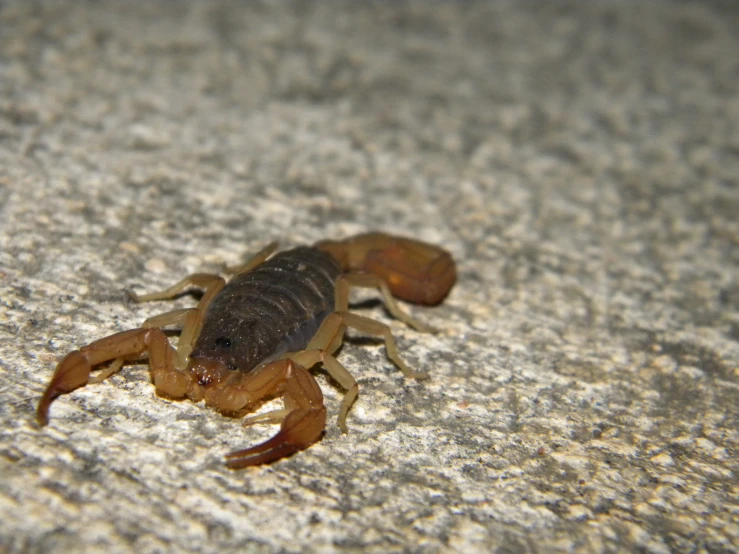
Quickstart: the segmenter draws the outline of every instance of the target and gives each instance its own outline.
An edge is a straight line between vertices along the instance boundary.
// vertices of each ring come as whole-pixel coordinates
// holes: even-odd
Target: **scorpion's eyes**
[[[222,348],[230,348],[231,346],[231,341],[229,338],[225,337],[220,337],[215,340],[215,345]]]

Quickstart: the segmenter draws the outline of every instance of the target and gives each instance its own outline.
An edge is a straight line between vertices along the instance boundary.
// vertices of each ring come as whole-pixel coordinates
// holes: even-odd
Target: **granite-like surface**
[[[675,2],[308,3],[112,2],[2,2],[0,12],[0,552],[471,552],[730,552],[739,549],[739,217],[739,11],[729,3]],[[339,355],[362,387],[343,436],[333,423],[342,392],[317,368],[332,422],[322,443],[268,467],[231,473],[220,464],[225,451],[255,443],[275,429],[246,428],[198,405],[157,399],[144,365],[130,366],[104,384],[84,388],[55,402],[49,427],[39,430],[33,409],[59,357],[84,343],[139,324],[145,317],[194,302],[188,295],[170,303],[134,305],[124,290],[155,291],[194,271],[216,271],[277,238],[287,246],[381,228],[445,245],[459,262],[459,281],[448,300],[436,309],[408,308],[442,332],[422,335],[391,319],[369,294],[357,294],[359,311],[390,323],[408,363],[433,373],[427,383],[406,382],[374,340],[353,340]]]

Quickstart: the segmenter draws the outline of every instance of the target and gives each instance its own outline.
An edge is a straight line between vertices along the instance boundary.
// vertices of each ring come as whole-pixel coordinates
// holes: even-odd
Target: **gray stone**
[[[104,2],[3,2],[0,12],[0,412],[0,552],[568,552],[730,552],[739,549],[739,282],[739,34],[739,12],[733,4],[700,2],[580,2],[352,3]],[[213,271],[240,261],[272,239],[288,247],[377,228],[445,245],[459,262],[459,283],[439,308],[407,308],[442,331],[424,335],[393,321],[369,293],[356,294],[357,311],[390,323],[408,363],[433,375],[426,383],[405,381],[374,340],[351,340],[338,357],[356,375],[362,391],[348,418],[350,433],[343,436],[334,423],[342,391],[317,368],[331,420],[322,442],[274,465],[232,473],[222,466],[222,454],[257,442],[275,431],[269,426],[246,428],[199,405],[156,398],[145,365],[130,365],[107,382],[75,391],[52,405],[50,426],[39,430],[33,412],[57,360],[69,351],[194,299],[134,305],[124,291],[156,291],[195,271]]]

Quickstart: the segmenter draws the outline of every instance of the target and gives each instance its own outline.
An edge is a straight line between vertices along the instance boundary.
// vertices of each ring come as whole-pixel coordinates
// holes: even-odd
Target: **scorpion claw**
[[[275,436],[260,444],[243,450],[231,452],[225,456],[227,459],[226,466],[231,469],[238,469],[266,463],[270,463],[305,449],[320,439],[325,427],[326,411],[324,407],[307,409],[296,409],[289,413],[282,422],[281,429]]]
[[[227,460],[225,464],[229,469],[235,470],[257,465],[273,462],[277,460],[291,455],[305,448],[300,446],[286,443],[279,446],[271,444],[274,439],[272,439],[255,447],[230,453],[225,456]]]
[[[73,351],[62,359],[57,368],[38,405],[37,412],[37,421],[41,426],[45,426],[48,422],[48,413],[50,405],[55,399],[61,395],[72,391],[87,384],[91,370],[91,366],[84,354],[79,351]]]

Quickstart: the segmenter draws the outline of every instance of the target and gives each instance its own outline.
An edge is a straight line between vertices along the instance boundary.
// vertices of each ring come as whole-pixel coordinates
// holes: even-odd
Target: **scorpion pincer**
[[[138,301],[170,299],[193,286],[205,289],[196,307],[171,311],[147,319],[141,327],[113,334],[67,354],[59,363],[37,407],[37,420],[42,425],[47,424],[50,404],[57,397],[93,382],[100,382],[120,369],[125,362],[137,361],[146,353],[156,393],[171,399],[201,400],[226,416],[243,417],[270,399],[282,397],[284,408],[245,418],[244,425],[265,422],[282,424],[276,436],[256,446],[227,454],[227,467],[235,469],[271,462],[304,449],[319,440],[325,430],[326,410],[320,388],[308,369],[320,363],[345,391],[338,416],[338,426],[346,433],[346,415],[358,395],[358,383],[334,356],[348,327],[383,338],[388,357],[408,378],[421,379],[427,376],[410,369],[400,356],[389,326],[348,311],[349,287],[377,288],[389,313],[417,330],[429,330],[398,307],[394,297],[418,304],[436,305],[446,296],[456,280],[455,262],[444,249],[418,241],[372,232],[339,241],[322,241],[311,247],[300,247],[275,254],[277,244],[268,245],[247,263],[234,269],[235,275],[227,282],[219,275],[196,273],[161,292],[131,297]],[[182,328],[176,350],[171,346],[162,328],[172,326]],[[91,370],[107,362],[111,364],[92,379]]]

